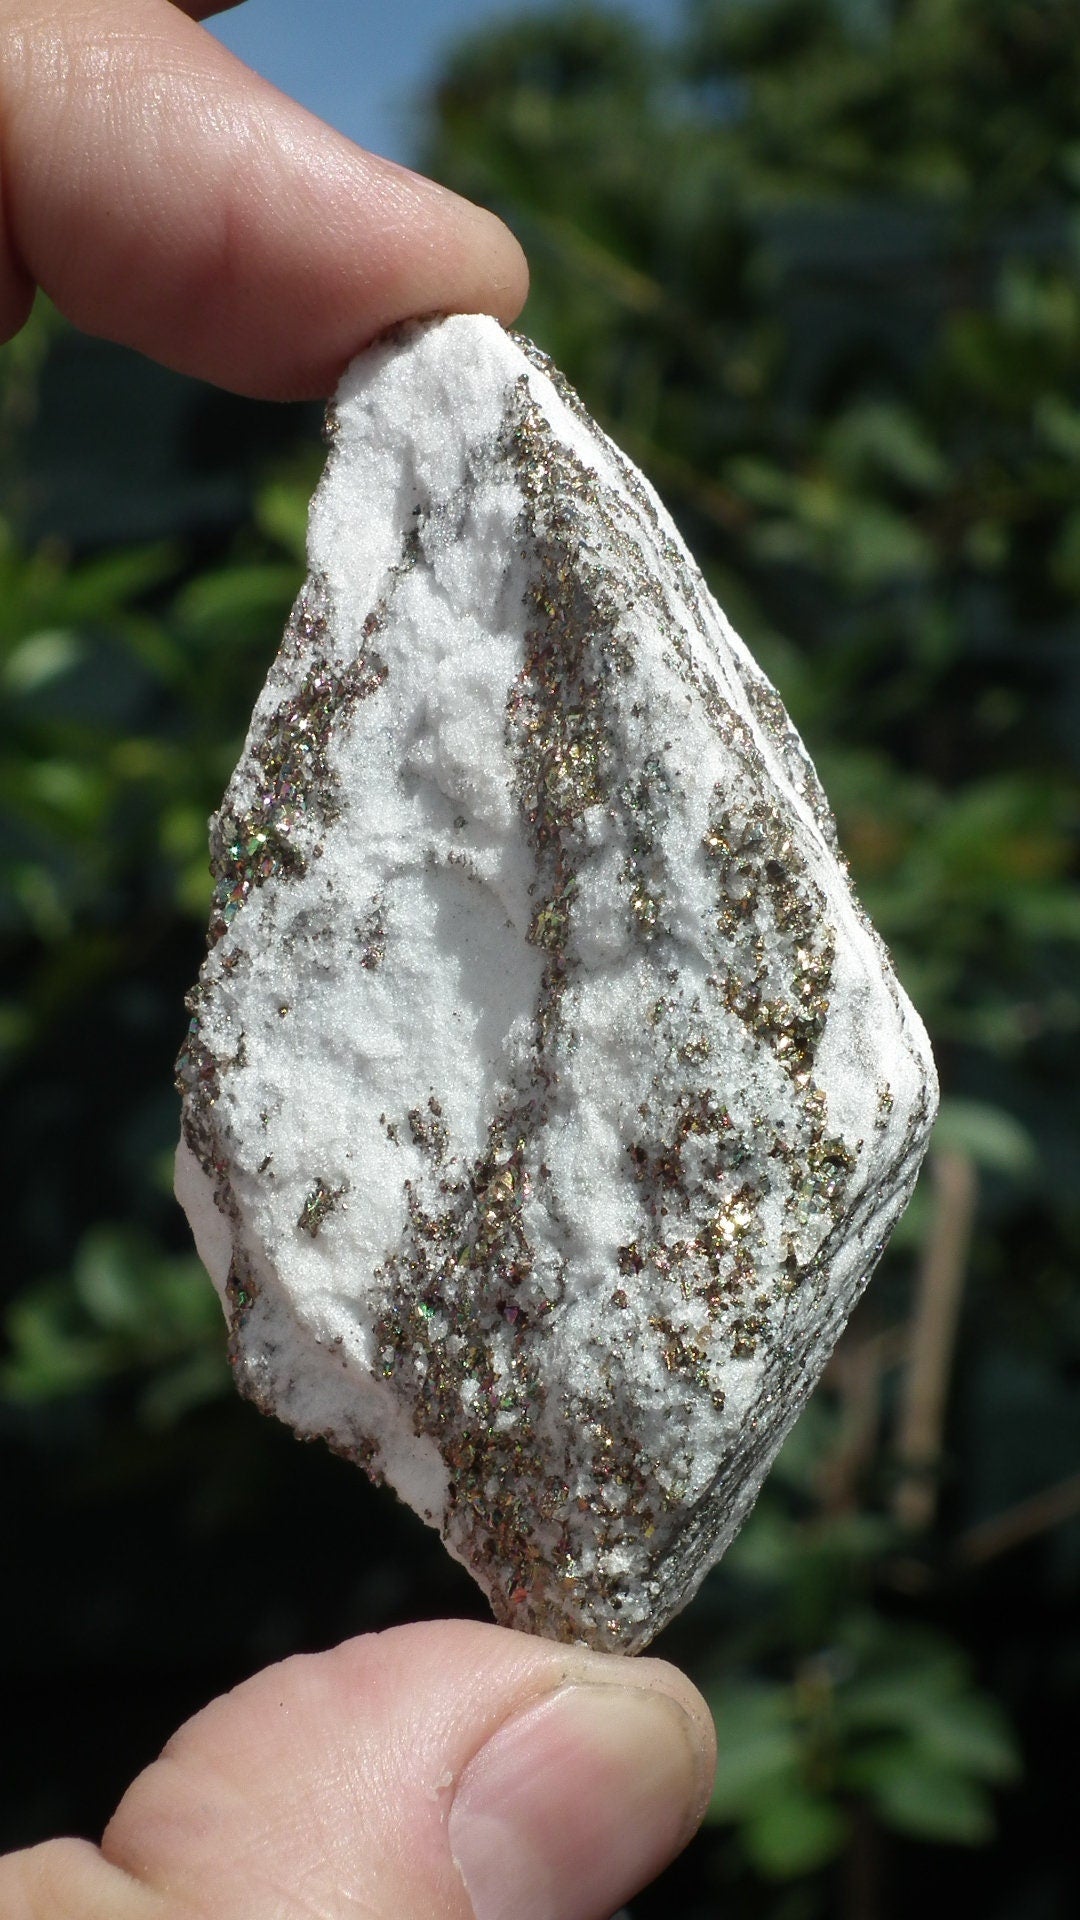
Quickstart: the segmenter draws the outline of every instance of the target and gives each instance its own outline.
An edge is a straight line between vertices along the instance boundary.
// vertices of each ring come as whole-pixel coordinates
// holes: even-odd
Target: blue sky
[[[450,46],[463,34],[488,24],[542,13],[542,0],[247,0],[244,5],[207,23],[210,30],[250,65],[357,142],[408,164],[415,156],[416,104]],[[679,0],[614,0],[610,10],[634,16],[660,32],[674,24],[681,11]]]

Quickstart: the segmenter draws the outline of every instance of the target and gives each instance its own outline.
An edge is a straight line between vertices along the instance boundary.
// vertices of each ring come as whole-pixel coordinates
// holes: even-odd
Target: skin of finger
[[[132,1879],[121,1869],[104,1860],[98,1848],[83,1840],[62,1838],[0,1858],[0,1912],[5,1920],[179,1920],[178,1914],[168,1912],[164,1896]]]
[[[329,393],[351,355],[390,323],[433,311],[487,311],[508,322],[517,315],[527,290],[527,270],[518,244],[495,217],[395,164],[364,153],[257,76],[168,0],[68,0],[64,7],[8,0],[0,6],[0,114],[8,267],[0,314],[10,329],[24,308],[27,281],[38,283],[75,324],[239,392],[274,398],[316,397]]]
[[[664,1662],[593,1655],[496,1628],[462,1621],[403,1627],[349,1642],[329,1653],[295,1658],[260,1674],[189,1721],[127,1792],[103,1838],[103,1856],[140,1885],[183,1900],[201,1920],[266,1920],[267,1914],[362,1912],[380,1920],[472,1920],[447,1842],[447,1818],[458,1779],[483,1745],[506,1722],[569,1681],[654,1687],[673,1696],[690,1716],[702,1758],[702,1813],[715,1750],[709,1713],[690,1682]]]

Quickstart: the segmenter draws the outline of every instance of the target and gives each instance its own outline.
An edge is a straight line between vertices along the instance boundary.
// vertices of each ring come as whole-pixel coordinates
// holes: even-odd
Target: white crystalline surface
[[[507,1623],[603,1647],[640,1648],[688,1598],[742,1521],[911,1191],[936,1103],[925,1033],[851,891],[816,775],[775,693],[723,618],[657,497],[539,353],[484,318],[453,318],[408,329],[360,356],[341,383],[329,466],[311,508],[310,571],[213,830],[216,903],[180,1074],[185,1106],[177,1185],[226,1308],[238,1383],[261,1406],[364,1463],[437,1526]]]

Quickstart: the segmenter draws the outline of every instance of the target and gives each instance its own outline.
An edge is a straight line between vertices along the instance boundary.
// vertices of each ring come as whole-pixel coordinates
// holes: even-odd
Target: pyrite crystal
[[[211,835],[216,898],[180,1074],[184,1110],[177,1187],[226,1310],[240,1389],[306,1436],[318,1435],[398,1489],[477,1578],[501,1622],[606,1649],[639,1650],[686,1601],[737,1530],[910,1195],[935,1110],[936,1083],[925,1033],[851,889],[816,773],[776,694],[723,618],[657,497],[539,351],[483,318],[414,325],[362,354],[344,377],[332,418],[333,448],[310,514],[310,569]]]

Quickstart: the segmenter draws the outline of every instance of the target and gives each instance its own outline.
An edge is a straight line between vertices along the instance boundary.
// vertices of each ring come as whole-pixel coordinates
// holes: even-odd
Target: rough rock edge
[[[537,1017],[538,1069],[517,1106],[493,1118],[488,1147],[440,1221],[416,1210],[410,1245],[387,1263],[391,1294],[379,1338],[392,1357],[387,1373],[409,1406],[401,1363],[425,1351],[424,1288],[435,1275],[443,1303],[457,1284],[457,1312],[478,1321],[477,1263],[505,1294],[507,1265],[527,1258],[518,1192],[525,1161],[524,1136],[543,1116],[535,1101],[557,1044],[573,906],[573,819],[602,777],[604,704],[584,696],[597,683],[596,650],[619,648],[618,611],[599,572],[589,579],[559,496],[576,492],[598,510],[595,480],[552,436],[523,376],[508,418],[503,454],[516,465],[524,496],[522,536],[535,557],[533,595],[540,618],[516,701],[541,722],[538,764],[533,729],[518,749],[523,803],[544,888],[532,935],[549,956]],[[550,1450],[556,1431],[544,1412],[547,1386],[525,1358],[524,1322],[510,1363],[518,1414],[511,1438],[478,1445],[473,1422],[462,1424],[457,1380],[439,1376],[438,1355],[427,1345],[427,1403],[410,1411],[425,1435],[434,1425],[455,1482],[443,1537],[487,1589],[498,1618],[560,1637],[636,1650],[689,1598],[755,1498],[762,1472],[803,1404],[826,1344],[819,1319],[812,1342],[773,1344],[758,1399],[762,1414],[778,1399],[785,1412],[759,1421],[690,1512],[676,1511],[674,1541],[633,1456],[633,1433],[610,1432],[602,1408],[564,1408],[563,1433],[596,1430],[607,1464],[625,1494],[618,1512],[621,1539],[627,1510],[656,1536],[636,1605],[593,1566],[584,1582],[567,1572],[583,1529],[577,1515],[573,1540],[560,1525],[570,1481],[583,1482],[580,1462]],[[213,834],[220,897],[210,937],[219,939],[229,905],[318,852],[287,817],[287,797],[274,793],[270,834],[251,808],[237,817],[235,793],[269,790],[297,703],[312,700],[327,741],[339,715],[379,688],[378,662],[362,657],[351,675],[333,675],[318,651],[319,632],[333,622],[314,578],[300,596],[272,684],[286,691],[277,709],[266,699]],[[262,1405],[289,1418],[289,1386],[269,1361],[258,1302],[269,1279],[246,1239],[228,1179],[228,1148],[215,1134],[213,1111],[220,1064],[200,1054],[197,988],[193,1037],[181,1058],[187,1148],[214,1186],[215,1205],[233,1227],[233,1256],[225,1288],[231,1322],[231,1351],[241,1387]],[[835,1222],[848,1240],[877,1216],[883,1238],[911,1192],[933,1111],[930,1073],[889,1178],[863,1190],[854,1211],[844,1212],[844,1190],[853,1171],[828,1137],[820,1105],[807,1124],[822,1165],[840,1176]],[[814,770],[775,693],[732,635],[734,660],[755,717],[822,840],[835,850],[835,829]],[[607,441],[627,490],[691,608],[703,605],[704,585],[650,489]],[[808,1268],[790,1274],[791,1289],[813,1286],[834,1339],[870,1273],[867,1268],[827,1294],[828,1238]],[[337,1409],[322,1437],[377,1474],[379,1461],[343,1381]],[[542,773],[573,759],[576,785],[560,815],[526,803]],[[759,750],[684,647],[687,676],[749,759]],[[694,1393],[707,1390],[700,1359],[673,1335],[664,1364]],[[643,940],[662,936],[661,907],[643,880],[631,897]],[[521,341],[526,358],[595,434],[578,398],[537,350]],[[719,860],[766,863],[767,854],[732,844],[732,823],[716,825]],[[481,1259],[455,1281],[444,1256],[465,1230]],[[813,1007],[792,1042],[802,1067],[813,1068]],[[324,769],[315,764],[314,814],[332,818],[333,800]],[[594,1509],[594,1556],[600,1556],[613,1516],[600,1494]],[[489,1216],[495,1182],[501,1195],[486,1243],[475,1226],[482,1201]],[[296,658],[305,648],[315,656],[297,695],[294,691]],[[478,1495],[495,1474],[504,1492],[493,1512]],[[806,914],[815,892],[810,882],[802,900],[789,897],[780,910]],[[769,1040],[758,1002],[744,1016]],[[678,646],[678,626],[658,607],[668,640]],[[385,611],[373,608],[364,635],[373,639]],[[638,564],[639,591],[663,593]],[[557,666],[551,671],[550,637],[560,629]],[[748,1314],[742,1335],[751,1342],[760,1331]],[[819,952],[820,986],[827,986],[828,956]],[[608,536],[626,545],[626,530],[609,523]],[[573,583],[573,606],[561,592],[567,574]],[[390,1394],[379,1393],[381,1425]],[[766,838],[783,826],[765,819]]]

